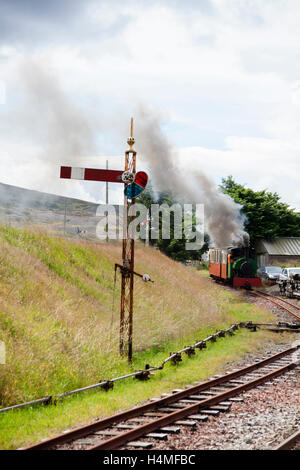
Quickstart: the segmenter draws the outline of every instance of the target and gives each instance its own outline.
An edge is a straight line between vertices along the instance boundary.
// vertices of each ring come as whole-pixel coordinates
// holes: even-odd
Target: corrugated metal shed
[[[261,240],[260,245],[260,249],[264,247],[266,252],[270,255],[275,255],[296,256],[300,256],[300,237],[282,237],[273,239],[272,241]]]

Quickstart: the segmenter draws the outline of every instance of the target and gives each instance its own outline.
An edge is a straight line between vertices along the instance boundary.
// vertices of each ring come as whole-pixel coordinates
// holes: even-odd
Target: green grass
[[[6,345],[6,365],[0,365],[0,406],[7,406],[48,395],[54,395],[126,374],[136,369],[144,368],[145,364],[158,365],[170,354],[238,321],[269,321],[273,316],[252,304],[246,304],[240,294],[223,290],[209,280],[206,271],[198,271],[171,260],[153,248],[136,244],[136,271],[142,273],[148,272],[155,282],[146,284],[135,278],[134,329],[134,359],[132,367],[118,355],[119,331],[119,312],[120,278],[114,286],[114,264],[120,262],[121,246],[117,244],[99,244],[50,236],[44,233],[0,226],[0,338]],[[106,395],[102,392],[89,393],[69,399],[55,407],[32,409],[1,415],[0,446],[7,448],[15,447],[99,415],[103,416],[136,403],[159,392],[188,382],[191,375],[196,379],[215,372],[222,365],[258,344],[249,332],[241,332],[235,337],[223,340],[207,350],[174,369],[169,364],[146,384],[130,379],[116,386],[116,390]],[[255,336],[262,341],[263,332]]]
[[[194,357],[190,358],[183,354],[183,362],[175,366],[168,363],[163,370],[155,372],[149,381],[143,382],[130,378],[115,384],[114,390],[107,392],[100,391],[85,392],[59,401],[56,406],[37,406],[26,409],[8,412],[0,416],[0,449],[12,449],[28,445],[43,438],[52,436],[63,430],[89,422],[94,418],[104,417],[124,410],[131,406],[140,404],[148,398],[159,395],[163,392],[170,392],[174,387],[179,388],[198,380],[206,379],[223,369],[225,364],[238,359],[249,352],[258,349],[262,341],[271,341],[275,338],[269,333],[264,332],[252,333],[246,330],[239,330],[234,336],[220,339],[215,343],[209,343],[206,350],[198,351]],[[168,355],[168,349],[177,350],[183,345],[178,342],[169,342],[165,348],[151,350],[138,355],[133,364],[133,369],[138,369],[144,366],[144,362],[157,364]],[[277,336],[277,342],[282,339]],[[124,363],[123,373],[126,369]]]

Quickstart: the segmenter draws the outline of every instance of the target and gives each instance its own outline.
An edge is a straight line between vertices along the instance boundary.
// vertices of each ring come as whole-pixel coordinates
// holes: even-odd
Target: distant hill
[[[77,236],[96,240],[96,226],[100,218],[95,216],[99,204],[68,197],[59,196],[51,194],[0,183],[0,223],[7,225],[22,227],[33,226],[41,226],[53,232],[65,233],[71,236]]]
[[[97,204],[73,198],[64,197],[42,192],[0,183],[0,206],[9,208],[18,207],[41,209],[48,209],[60,211],[64,211],[65,202],[70,203],[76,209],[84,209],[85,211],[94,212],[98,206]]]

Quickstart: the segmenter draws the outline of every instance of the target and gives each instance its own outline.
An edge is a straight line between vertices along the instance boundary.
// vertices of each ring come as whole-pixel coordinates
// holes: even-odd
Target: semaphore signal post
[[[134,220],[134,216],[128,216],[130,206],[134,204],[136,197],[142,193],[147,184],[148,177],[146,173],[141,171],[136,174],[136,152],[133,147],[135,142],[133,135],[133,118],[131,118],[130,136],[127,141],[129,147],[125,152],[125,165],[124,170],[92,169],[88,168],[68,167],[62,166],[60,173],[61,178],[108,182],[124,183],[124,206],[122,254],[122,265],[115,263],[115,271],[119,269],[121,276],[120,328],[120,334],[119,347],[121,356],[127,354],[129,360],[131,363],[133,349],[132,345],[133,337],[133,304],[134,274],[146,280],[150,280],[139,274],[134,271],[134,235],[129,232],[130,222]]]
[[[123,239],[122,256],[123,265],[121,269],[121,296],[120,319],[120,354],[124,356],[125,350],[125,346],[124,342],[126,329],[128,332],[128,360],[132,361],[132,345],[133,323],[133,300],[134,278],[133,269],[134,271],[134,237],[131,238],[128,232],[128,215],[129,203],[125,187],[124,196]],[[131,119],[131,127],[130,136],[127,141],[129,149],[125,151],[125,174],[130,175],[135,175],[136,171],[136,152],[133,148],[135,141],[133,135],[133,119]],[[131,204],[135,204],[135,198],[131,198]]]

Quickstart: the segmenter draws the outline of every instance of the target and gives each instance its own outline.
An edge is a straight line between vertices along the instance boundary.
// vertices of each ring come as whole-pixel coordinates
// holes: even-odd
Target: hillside
[[[99,204],[72,198],[64,197],[42,192],[0,183],[0,223],[20,227],[34,226],[50,233],[59,234],[66,233],[69,237],[89,239],[96,241],[96,226],[100,219],[96,214]]]
[[[102,244],[61,238],[0,225],[0,339],[6,343],[7,364],[0,366],[0,402],[1,406],[55,393],[66,391],[115,376],[128,368],[125,360],[121,361],[118,352],[120,283],[118,279],[114,290],[114,262],[120,262],[120,244]],[[141,273],[148,272],[155,282],[145,284],[139,279],[135,280],[134,350],[136,354],[151,348],[157,351],[171,340],[178,337],[185,341],[190,337],[192,341],[218,329],[240,320],[258,317],[259,312],[251,305],[241,306],[241,300],[213,285],[209,279],[200,275],[196,270],[174,262],[153,248],[136,245],[136,270]]]

